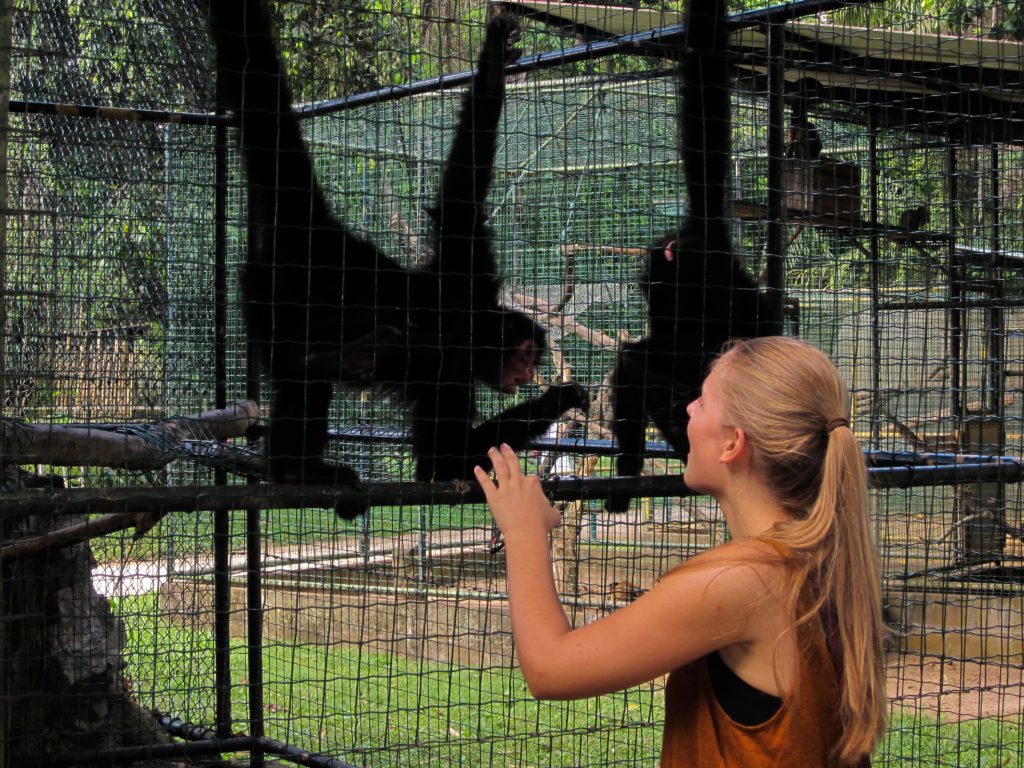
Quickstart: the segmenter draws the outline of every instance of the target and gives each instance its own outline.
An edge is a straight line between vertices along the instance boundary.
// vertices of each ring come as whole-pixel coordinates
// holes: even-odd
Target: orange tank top
[[[784,703],[773,716],[762,724],[751,726],[735,723],[719,704],[711,684],[706,657],[674,671],[669,675],[665,692],[665,721],[660,768],[776,768],[781,765],[796,768],[847,768],[847,764],[831,755],[841,732],[838,714],[840,701],[838,679],[820,622],[815,619],[799,629],[801,644],[799,677],[794,697]]]

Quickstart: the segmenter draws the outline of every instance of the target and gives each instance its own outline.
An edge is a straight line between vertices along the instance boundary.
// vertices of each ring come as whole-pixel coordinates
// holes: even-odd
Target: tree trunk
[[[91,572],[95,562],[88,544],[80,544],[35,558],[22,558],[0,564],[0,698],[4,711],[0,722],[6,731],[0,737],[7,753],[1,757],[4,765],[33,766],[44,756],[72,754],[116,747],[160,744],[172,741],[148,714],[132,700],[123,673],[124,628],[107,603],[92,587]],[[5,514],[0,517],[0,538],[6,541],[50,531],[55,521],[49,516]],[[184,765],[181,760],[146,762],[150,766]]]

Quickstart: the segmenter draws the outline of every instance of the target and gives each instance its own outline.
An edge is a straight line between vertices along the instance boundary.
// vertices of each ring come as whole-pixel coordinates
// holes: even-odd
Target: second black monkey
[[[507,45],[515,23],[509,16],[490,21],[475,75],[464,99],[432,214],[431,252],[423,265],[409,270],[345,227],[330,209],[303,139],[273,39],[269,15],[259,0],[209,0],[209,9],[222,101],[239,115],[241,147],[248,179],[250,243],[243,281],[247,326],[274,389],[266,445],[269,479],[279,482],[360,486],[353,469],[323,462],[329,406],[335,383],[386,390],[409,408],[418,480],[469,479],[476,464],[488,466],[487,449],[504,441],[518,451],[570,408],[587,408],[590,396],[576,383],[552,386],[536,399],[515,406],[477,426],[476,384],[511,394],[532,378],[533,367],[546,346],[546,332],[525,314],[499,304],[500,281],[484,202],[492,179],[498,127],[504,99],[504,64],[515,53]],[[360,513],[362,507],[336,510],[347,517]]]
[[[650,308],[647,336],[621,346],[612,377],[612,429],[618,444],[617,475],[640,475],[643,463],[646,427],[652,420],[672,448],[684,455],[689,451],[687,405],[698,397],[709,364],[729,339],[782,333],[770,300],[734,255],[726,212],[726,189],[730,166],[730,83],[725,0],[691,0],[687,13],[685,46],[680,48],[678,83],[678,122],[689,209],[680,225],[650,245],[645,269],[639,281]],[[626,511],[631,497],[628,492],[612,494],[606,505],[610,511]]]

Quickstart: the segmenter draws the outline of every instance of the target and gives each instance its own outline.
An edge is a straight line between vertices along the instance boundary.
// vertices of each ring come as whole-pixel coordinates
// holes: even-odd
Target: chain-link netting
[[[529,694],[513,657],[504,568],[490,514],[483,504],[381,503],[353,522],[336,519],[330,509],[269,504],[267,512],[210,513],[215,482],[241,493],[260,470],[258,395],[238,290],[247,239],[245,180],[233,129],[214,117],[213,63],[204,7],[189,0],[81,4],[48,0],[12,8],[4,215],[0,440],[3,446],[2,615],[2,741],[13,762],[168,742],[157,713],[214,729],[190,736],[264,735],[320,757],[358,765],[654,765],[661,745],[663,681],[579,702],[538,702]],[[782,85],[772,79],[767,40],[759,26],[736,31],[731,194],[735,243],[749,274],[768,279],[773,201],[784,201],[786,328],[831,355],[854,393],[853,423],[874,473],[873,518],[884,565],[891,723],[875,765],[1019,765],[1023,754],[1024,554],[1019,486],[981,473],[1022,455],[1024,207],[1021,20],[1014,3],[985,3],[982,16],[956,3],[910,2],[834,9],[786,23]],[[587,417],[571,411],[524,460],[545,477],[611,477],[609,376],[619,344],[645,333],[648,311],[637,280],[647,242],[675,226],[686,207],[671,66],[633,46],[624,52],[535,67],[509,78],[490,204],[505,301],[528,312],[548,330],[551,351],[521,396],[536,397],[551,381],[578,380],[595,398]],[[321,182],[338,217],[409,268],[425,262],[433,198],[463,92],[448,86],[356,107],[322,102],[469,69],[489,10],[484,2],[349,4],[311,1],[274,4],[273,17],[296,100],[316,103],[301,123]],[[565,523],[553,535],[556,584],[573,622],[584,623],[630,603],[675,564],[726,539],[725,520],[708,497],[635,498],[627,514],[608,514],[599,499],[559,502]],[[401,402],[383,393],[343,389],[332,400],[328,459],[352,466],[369,484],[412,480],[415,474]],[[771,99],[781,97],[787,125],[806,117],[821,138],[814,156],[780,157],[784,189],[769,189]],[[571,49],[601,33],[526,20],[519,46],[528,54]],[[681,457],[655,450],[645,463],[645,476],[679,475]],[[926,470],[965,466],[976,474],[929,486]],[[483,391],[477,402],[484,418],[510,405],[510,396]],[[898,488],[891,469],[915,468]],[[94,118],[98,106],[127,110]]]

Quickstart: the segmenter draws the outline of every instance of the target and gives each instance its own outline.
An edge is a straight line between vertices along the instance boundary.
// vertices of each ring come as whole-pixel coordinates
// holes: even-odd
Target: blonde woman
[[[661,767],[692,766],[864,766],[885,727],[885,712],[879,567],[868,521],[866,475],[861,451],[849,425],[849,393],[830,360],[814,347],[791,338],[772,337],[735,342],[715,363],[689,413],[690,450],[684,478],[691,489],[717,498],[730,532],[730,542],[704,552],[669,572],[648,592],[622,610],[573,630],[559,601],[552,576],[548,535],[560,518],[545,498],[537,478],[524,476],[511,449],[492,449],[493,479],[478,467],[476,472],[506,543],[509,595],[515,643],[522,671],[533,695],[545,699],[575,699],[608,693],[668,674]]]

